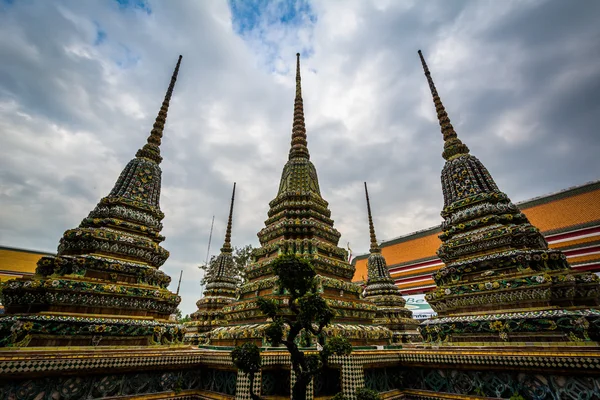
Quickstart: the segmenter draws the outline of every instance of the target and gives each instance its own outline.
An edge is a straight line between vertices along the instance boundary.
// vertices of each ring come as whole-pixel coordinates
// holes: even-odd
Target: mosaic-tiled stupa
[[[425,297],[439,316],[422,324],[421,333],[427,342],[467,343],[496,342],[510,343],[571,342],[577,344],[599,340],[600,312],[592,308],[599,304],[599,284],[595,273],[573,271],[561,251],[549,249],[546,241],[540,232],[497,186],[485,166],[475,157],[471,155],[468,148],[457,136],[438,94],[425,60],[419,50],[420,57],[433,98],[444,141],[443,157],[446,161],[441,176],[444,200],[441,245],[437,253],[445,265],[434,274],[437,289]]]
[[[419,323],[420,322],[412,318],[412,312],[405,307],[406,303],[394,281],[391,277],[385,258],[381,253],[381,249],[377,242],[372,216],[369,196],[366,182],[364,182],[365,190],[370,237],[370,253],[367,262],[367,266],[368,276],[365,291],[364,298],[375,303],[377,307],[376,317],[373,324],[387,327],[393,332],[394,338],[394,342],[407,342],[420,341],[421,338],[417,330]]]
[[[211,263],[207,273],[206,288],[201,299],[196,303],[198,310],[190,315],[191,321],[185,324],[186,328],[185,343],[197,344],[205,340],[205,333],[217,326],[223,324],[223,307],[233,301],[237,298],[237,288],[240,283],[240,278],[237,276],[231,243],[232,219],[236,184],[234,183],[229,214],[224,243],[219,254]]]
[[[174,313],[181,299],[167,289],[171,278],[158,269],[170,255],[160,244],[165,238],[160,233],[164,216],[160,209],[159,200],[161,187],[160,146],[170,101],[181,62],[180,56],[174,71],[165,97],[146,144],[137,153],[124,169],[108,196],[104,197],[78,227],[65,232],[60,242],[56,256],[45,256],[40,259],[34,276],[12,280],[6,283],[3,290],[3,303],[8,315],[0,318],[0,346],[96,346],[173,344],[183,342],[183,326],[168,321],[170,315]]]
[[[276,285],[278,278],[271,272],[270,263],[281,254],[294,253],[309,260],[317,272],[319,283],[319,291],[336,313],[333,323],[326,328],[326,335],[344,335],[354,344],[388,344],[391,339],[391,332],[387,328],[373,325],[377,309],[374,304],[361,298],[362,287],[351,282],[355,269],[347,260],[347,251],[337,246],[341,234],[334,228],[327,202],[322,198],[315,167],[311,161],[308,149],[301,89],[300,60],[297,54],[296,89],[291,146],[288,161],[284,167],[277,196],[271,201],[265,226],[258,234],[261,246],[252,252],[253,261],[247,271],[248,282],[241,287],[239,300],[223,308],[226,324],[210,332],[210,344],[231,345],[250,340],[259,345],[268,345],[263,338],[263,332],[267,324],[266,318],[260,311],[257,305],[258,297],[272,298],[286,305],[287,298]]]

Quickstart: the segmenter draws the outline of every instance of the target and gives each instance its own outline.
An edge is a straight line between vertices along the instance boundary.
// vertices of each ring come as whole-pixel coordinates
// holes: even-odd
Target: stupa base
[[[594,343],[600,340],[600,310],[590,309],[556,309],[550,310],[529,311],[474,315],[462,315],[442,317],[437,317],[424,321],[419,328],[425,343],[450,344],[498,343],[499,345],[513,343],[517,344],[530,345],[555,342],[562,343],[568,342],[581,344]]]
[[[79,316],[39,315],[15,315],[0,317],[0,347],[44,347],[67,346],[134,346],[175,345],[183,343],[185,329],[182,325],[164,320],[116,318]]]
[[[353,346],[370,346],[375,345],[380,346],[391,345],[393,333],[387,328],[382,326],[366,325],[333,324],[326,327],[323,331],[326,337],[342,336],[348,339]],[[209,344],[213,346],[236,346],[248,342],[252,342],[259,346],[267,347],[270,346],[265,337],[264,332],[265,328],[270,324],[266,323],[257,323],[259,324],[237,325],[220,327],[213,330],[208,334],[209,340]],[[308,335],[304,338],[301,334],[299,339],[308,342],[301,344],[305,347],[310,347],[317,339],[312,335]]]

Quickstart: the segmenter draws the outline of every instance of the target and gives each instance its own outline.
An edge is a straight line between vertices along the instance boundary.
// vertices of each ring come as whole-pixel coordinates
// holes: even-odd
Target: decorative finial
[[[470,149],[458,139],[457,134],[454,129],[447,114],[435,87],[432,77],[421,50],[417,50],[430,88],[437,114],[438,119],[444,139],[444,150],[442,154],[444,159],[449,160],[463,154],[468,154]]]
[[[367,184],[368,183],[364,182],[366,198],[368,215],[370,235],[370,253],[379,253],[381,250],[377,243],[374,226],[371,212],[370,201],[368,191]]]
[[[232,219],[234,203],[236,183],[234,182],[232,195],[231,200],[229,216],[227,226],[224,245],[223,246],[221,250],[223,252],[232,252],[231,241]]]
[[[156,162],[158,165],[162,160],[159,147],[161,143],[170,100],[172,95],[182,59],[182,56],[180,55],[174,71],[164,99],[150,135],[147,140],[147,144],[136,153],[136,157],[146,158]]]
[[[297,53],[296,84],[296,90],[294,108],[292,135],[291,146],[289,157],[289,159],[296,158],[304,158],[309,159],[310,157],[307,146],[307,139],[304,116],[302,95],[301,88],[300,61],[300,53]]]

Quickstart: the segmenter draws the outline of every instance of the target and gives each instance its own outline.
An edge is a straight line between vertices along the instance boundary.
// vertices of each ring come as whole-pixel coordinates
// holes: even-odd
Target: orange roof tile
[[[596,221],[600,222],[600,181],[586,184],[557,193],[537,198],[520,203],[519,206],[529,219],[531,223],[543,232],[555,231]],[[382,252],[389,266],[435,257],[441,242],[438,237],[440,230],[434,227],[429,229],[388,241],[381,244]],[[356,272],[353,281],[360,281],[367,277],[366,257],[360,256],[355,260]],[[581,239],[554,244],[550,247],[557,248],[599,240],[597,236]]]
[[[538,205],[531,207],[525,206],[520,208],[529,219],[531,223],[543,232],[583,224],[588,222],[600,220],[600,188],[592,191]]]
[[[0,270],[27,273],[34,273],[36,268],[36,263],[45,253],[34,252],[30,251],[12,249],[0,248]]]
[[[355,263],[355,273],[352,281],[356,282],[357,281],[366,281],[368,273],[367,270],[367,258],[363,258],[361,259],[357,259]]]
[[[403,242],[390,246],[382,247],[382,254],[386,259],[388,265],[392,265],[435,256],[437,250],[442,243],[438,237],[439,233],[436,232],[429,235],[412,240]]]

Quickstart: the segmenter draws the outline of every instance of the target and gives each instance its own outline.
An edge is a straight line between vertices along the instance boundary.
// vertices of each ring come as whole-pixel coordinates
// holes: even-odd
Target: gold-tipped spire
[[[367,184],[368,183],[364,182],[367,206],[368,216],[370,235],[370,253],[379,253],[381,250],[377,242],[371,211],[370,202],[368,191]]]
[[[232,219],[234,203],[236,183],[234,182],[231,200],[230,209],[227,226],[225,238],[225,241],[222,248],[221,249],[222,252],[232,252],[231,241]]]
[[[153,128],[147,140],[147,142],[142,149],[138,150],[136,157],[146,158],[155,161],[158,165],[162,160],[160,153],[160,146],[168,111],[169,104],[174,88],[181,62],[182,56],[180,55],[174,71],[162,105],[154,123]]]
[[[304,158],[309,159],[310,157],[307,146],[307,138],[305,124],[301,86],[300,63],[300,53],[297,53],[296,84],[296,90],[294,106],[294,111],[292,133],[291,147],[289,155],[289,159],[296,158]]]
[[[468,154],[469,150],[467,146],[461,142],[456,133],[438,94],[428,67],[420,49],[418,52],[430,89],[437,114],[437,117],[440,125],[444,140],[444,150],[442,154],[445,160],[449,160],[463,154]]]

